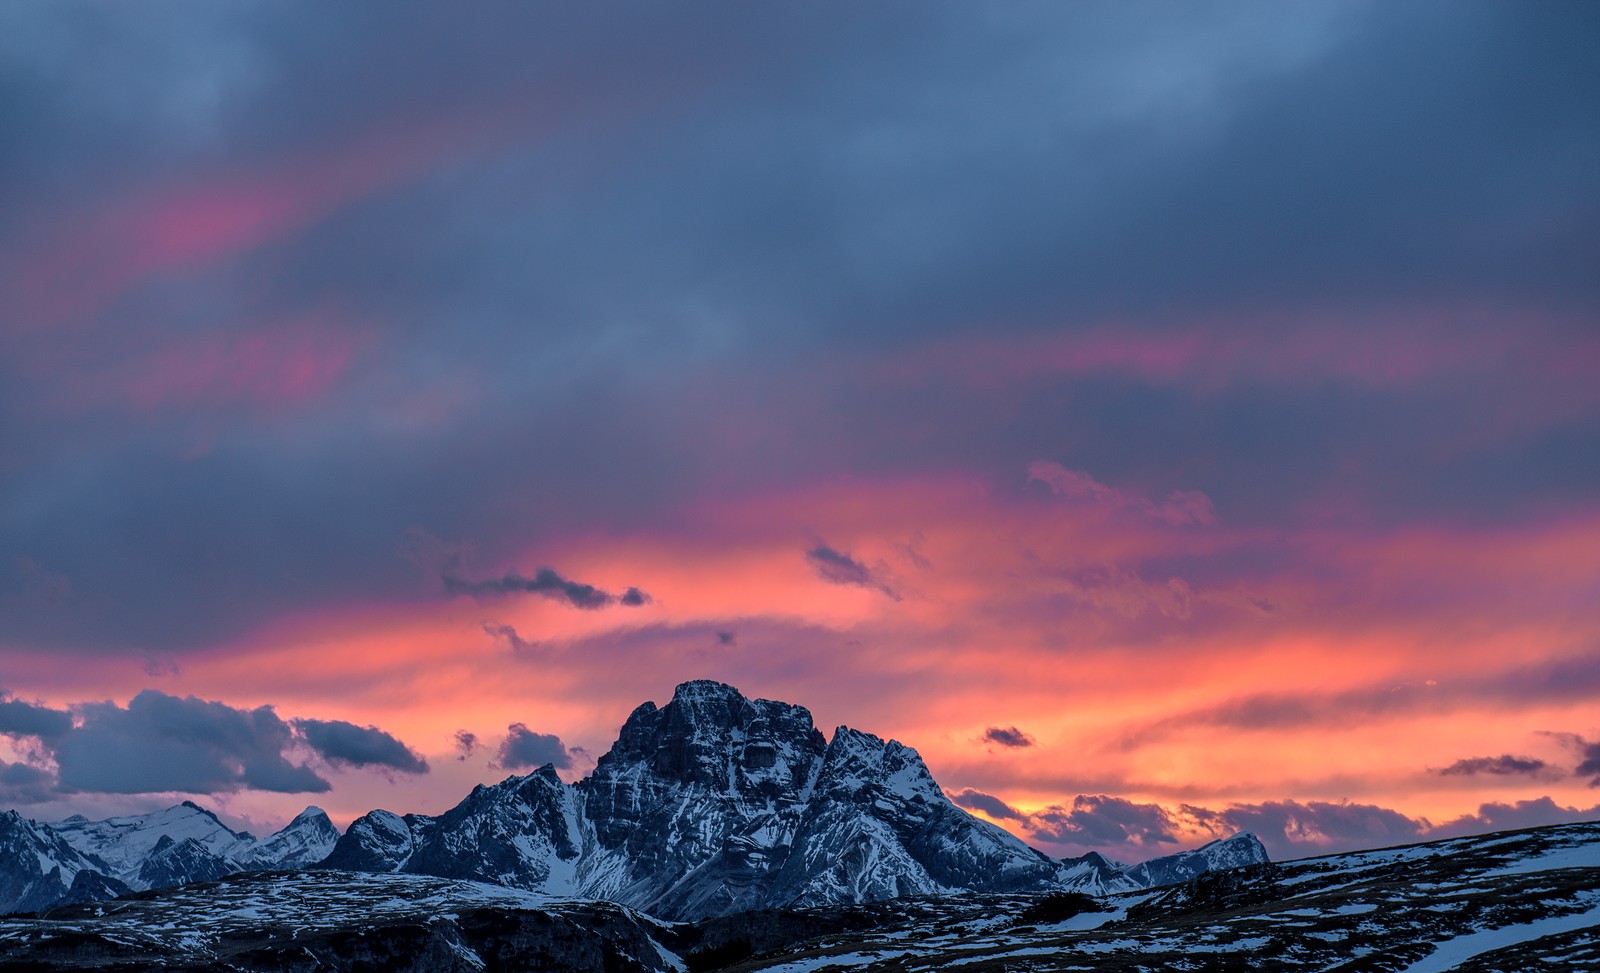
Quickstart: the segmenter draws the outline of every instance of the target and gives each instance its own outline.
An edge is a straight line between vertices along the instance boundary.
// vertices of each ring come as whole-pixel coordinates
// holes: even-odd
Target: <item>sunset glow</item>
[[[634,706],[704,677],[917,747],[952,800],[1056,856],[1094,850],[1132,862],[1249,827],[1276,857],[1600,816],[1600,106],[1581,41],[1595,18],[1574,6],[1333,4],[1162,9],[1159,28],[1116,6],[736,8],[609,19],[547,7],[392,18],[379,7],[290,13],[230,5],[190,19],[105,5],[96,41],[45,9],[0,12],[0,61],[26,81],[5,104],[0,333],[0,805],[40,819],[154,809],[191,797],[262,833],[315,800],[341,825],[375,807],[434,813],[513,771],[496,756],[513,723],[559,738],[565,779],[587,774]],[[429,770],[344,761],[296,736],[282,755],[326,787],[275,787],[220,749],[223,785],[141,790],[106,776],[96,745],[144,690],[292,718],[345,721],[401,741]],[[172,17],[171,34],[123,41],[113,20]],[[183,731],[139,722],[139,747]]]

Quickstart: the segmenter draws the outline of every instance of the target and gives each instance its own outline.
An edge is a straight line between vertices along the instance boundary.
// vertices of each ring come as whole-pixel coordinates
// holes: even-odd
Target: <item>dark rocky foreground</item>
[[[490,885],[421,876],[333,872],[263,872],[0,920],[0,970],[497,971],[817,971],[848,968],[887,971],[1323,971],[1327,973],[1524,973],[1529,970],[1588,973],[1600,970],[1600,823],[1552,827],[1204,874],[1183,884],[1098,899],[1071,892],[914,897],[875,903],[750,911],[680,924],[665,923],[616,904],[567,900]]]

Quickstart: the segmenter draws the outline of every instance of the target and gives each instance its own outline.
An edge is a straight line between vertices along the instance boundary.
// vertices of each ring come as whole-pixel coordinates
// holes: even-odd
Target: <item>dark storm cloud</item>
[[[993,819],[1023,820],[1025,815],[999,798],[973,789],[968,788],[950,794],[950,799],[956,804],[964,808],[982,811]]]
[[[1501,776],[1524,775],[1537,775],[1549,769],[1549,765],[1544,761],[1536,758],[1504,754],[1497,757],[1481,757],[1463,758],[1432,772],[1446,776],[1469,776],[1483,774]]]
[[[360,768],[376,767],[411,774],[427,773],[429,769],[425,760],[392,735],[373,726],[364,727],[340,720],[295,719],[290,723],[308,746],[332,765]]]
[[[37,737],[39,755],[55,761],[57,776],[27,765],[8,765],[0,775],[0,789],[25,786],[37,801],[46,785],[60,793],[83,792],[130,794],[166,792],[225,793],[245,789],[289,793],[328,791],[332,785],[309,766],[292,762],[289,755],[300,746],[311,750],[331,765],[354,768],[376,768],[408,773],[426,773],[426,761],[386,731],[337,720],[296,719],[284,721],[268,705],[247,711],[222,703],[146,690],[133,697],[125,708],[109,701],[75,704],[76,726],[68,713],[8,700],[0,702],[0,734]]]
[[[1180,812],[1221,836],[1241,831],[1251,832],[1260,839],[1274,859],[1291,858],[1328,851],[1381,847],[1422,839],[1429,828],[1428,821],[1411,818],[1395,810],[1375,805],[1318,801],[1303,802],[1287,800],[1234,806],[1219,811],[1184,805]]]
[[[111,702],[82,704],[78,709],[83,723],[49,747],[59,767],[59,779],[65,789],[124,794],[173,791],[216,793],[247,789],[282,792],[327,792],[331,785],[307,766],[290,763],[283,754],[294,742],[293,730],[269,706],[245,711],[221,703],[145,690],[130,700],[125,709]]]
[[[0,689],[0,735],[35,736],[48,740],[58,738],[72,729],[72,718],[67,712],[11,698],[8,694]]]
[[[549,764],[562,769],[571,767],[571,756],[557,735],[533,733],[525,724],[519,722],[508,726],[508,735],[498,750],[496,761],[501,768],[512,770],[538,767]]]
[[[1103,795],[1078,795],[1069,806],[1051,806],[1027,816],[1024,825],[1037,839],[1051,843],[1106,847],[1125,846],[1146,846],[1177,842],[1173,820],[1166,810],[1155,804],[1139,804],[1120,798]]]
[[[20,805],[43,803],[61,795],[59,785],[54,775],[47,771],[27,764],[0,762],[0,806],[14,808]]]
[[[949,336],[994,341],[1129,317],[1163,333],[1205,314],[1328,340],[1301,312],[1430,309],[1442,299],[1512,309],[1489,336],[1524,336],[1523,308],[1593,320],[1600,136],[1590,70],[1596,14],[1588,5],[1093,5],[843,4],[812,8],[712,4],[685,11],[492,6],[175,3],[161,8],[28,3],[0,8],[0,248],[8,313],[0,326],[0,551],[29,552],[71,585],[72,614],[43,602],[0,614],[0,638],[71,652],[176,652],[233,638],[292,612],[412,595],[415,580],[390,556],[395,535],[418,522],[478,543],[496,565],[561,532],[648,526],[711,489],[733,493],[806,477],[938,469],[1008,470],[1059,450],[1070,420],[1076,464],[1117,482],[1160,482],[1155,463],[1216,471],[1192,483],[1221,510],[1269,521],[1294,515],[1342,476],[1379,521],[1443,509],[1472,522],[1592,497],[1600,480],[1597,441],[1584,411],[1483,444],[1442,445],[1511,398],[1469,378],[1378,392],[1355,380],[1274,388],[1216,377],[1203,393],[1117,372],[975,390],[842,381],[837,366]],[[272,345],[294,320],[314,320],[307,347]],[[731,416],[784,437],[720,437]],[[140,555],[141,571],[107,555],[106,538]]]
[[[878,591],[894,600],[900,600],[900,596],[880,577],[881,569],[873,569],[846,553],[840,552],[825,544],[820,544],[806,552],[805,557],[820,578],[832,584],[860,587]]]
[[[530,578],[513,573],[508,573],[499,578],[472,581],[449,575],[443,579],[447,591],[453,594],[467,594],[477,597],[491,597],[522,593],[534,593],[586,610],[595,610],[619,603],[625,606],[638,607],[649,603],[649,596],[636,588],[630,587],[620,598],[592,585],[567,579],[552,569],[543,566]]]
[[[1430,832],[1430,836],[1442,838],[1559,824],[1600,820],[1600,804],[1586,809],[1559,805],[1547,795],[1539,798],[1508,803],[1493,802],[1482,804],[1476,812],[1442,824]]]
[[[987,741],[1009,748],[1022,748],[1034,746],[1036,742],[1030,735],[1013,726],[1008,728],[994,727],[987,728],[983,738]]]

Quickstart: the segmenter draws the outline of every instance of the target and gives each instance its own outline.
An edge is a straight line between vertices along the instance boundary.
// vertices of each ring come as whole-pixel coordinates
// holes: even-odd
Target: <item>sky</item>
[[[1600,816],[1600,7],[1588,3],[1360,2],[476,4],[22,0],[0,8],[0,803],[37,819],[142,812],[190,798],[262,833],[315,802],[342,824],[372,808],[439,813],[481,783],[553,762],[569,781],[587,774],[634,706],[705,677],[916,747],[954,801],[1049,852],[1142,860],[1248,828],[1279,858]]]

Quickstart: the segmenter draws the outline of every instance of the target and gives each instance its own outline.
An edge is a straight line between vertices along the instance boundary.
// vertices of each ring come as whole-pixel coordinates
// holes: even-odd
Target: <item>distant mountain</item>
[[[189,801],[163,810],[94,822],[80,815],[48,824],[26,820],[12,811],[0,816],[0,913],[35,910],[59,903],[110,898],[129,892],[211,880],[246,869],[303,867],[325,858],[339,835],[323,810],[310,806],[282,830],[263,840],[225,827],[214,814]]]
[[[660,973],[731,968],[745,973],[837,970],[1067,973],[1088,970],[1265,970],[1283,973],[1600,971],[1600,824],[1558,826],[1284,863],[1207,872],[1180,884],[1084,901],[1040,892],[982,893],[746,912],[681,924],[663,923],[620,904],[555,898],[496,885],[423,876],[332,871],[258,872],[105,902],[56,908],[38,917],[0,917],[0,969],[39,971],[161,969],[175,972],[404,969],[416,973],[458,973],[469,970],[557,969],[579,973]]]
[[[865,902],[904,896],[1072,888],[1101,892],[1145,887],[1151,877],[1186,877],[1212,867],[1267,860],[1264,849],[1250,835],[1156,862],[1135,874],[1094,855],[1062,863],[950,803],[913,748],[844,726],[826,740],[803,706],[746,697],[729,685],[698,680],[680,685],[668,705],[643,704],[632,713],[592,775],[569,787],[549,767],[475,791],[443,816],[405,815],[376,810],[353,823],[320,868],[419,874],[501,884],[558,895],[609,900],[667,919],[686,920],[763,908]]]

